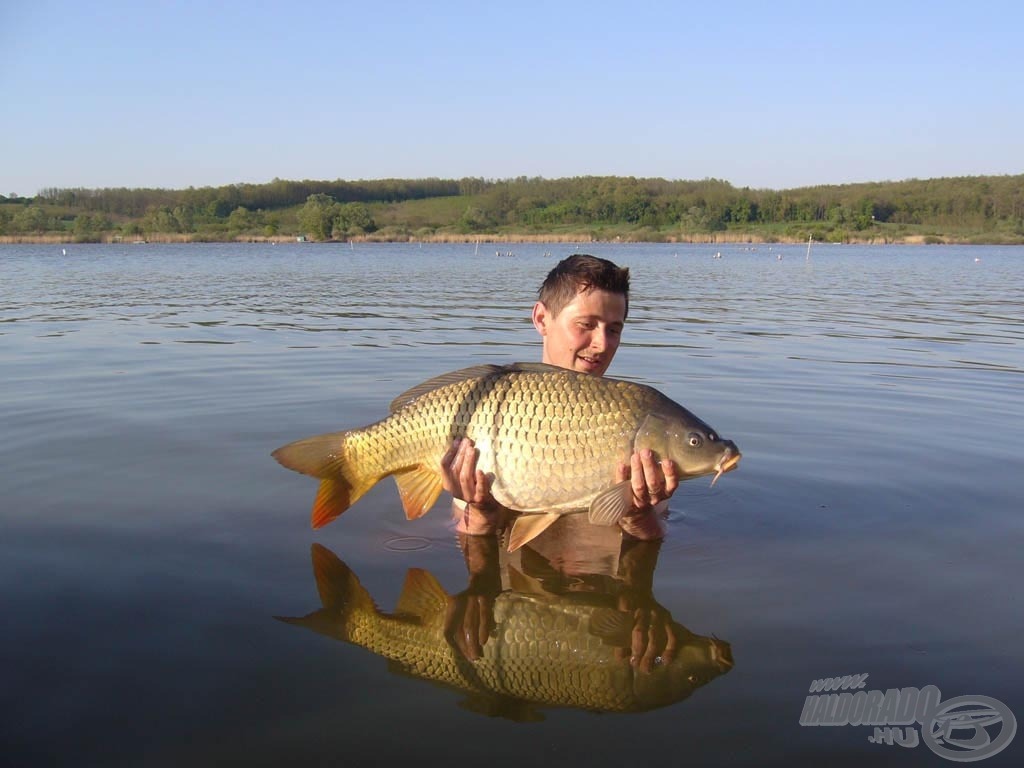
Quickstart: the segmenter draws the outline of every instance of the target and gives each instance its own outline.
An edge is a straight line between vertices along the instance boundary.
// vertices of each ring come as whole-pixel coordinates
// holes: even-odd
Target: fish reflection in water
[[[733,666],[729,643],[694,633],[677,622],[654,600],[651,589],[659,542],[630,542],[623,546],[616,573],[564,573],[530,545],[522,549],[516,563],[510,563],[495,537],[460,536],[469,574],[468,589],[450,596],[433,575],[423,569],[409,569],[395,613],[381,613],[353,571],[328,549],[315,543],[312,548],[313,569],[323,608],[304,617],[279,619],[361,647],[388,659],[391,672],[427,680],[468,694],[461,706],[480,713],[522,721],[542,720],[541,708],[568,707],[600,712],[638,712],[673,705]]]

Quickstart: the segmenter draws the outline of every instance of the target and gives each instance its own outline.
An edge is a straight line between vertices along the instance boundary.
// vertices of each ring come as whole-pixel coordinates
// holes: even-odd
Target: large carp
[[[477,467],[491,477],[491,494],[500,505],[522,514],[515,524],[512,546],[517,547],[536,536],[562,514],[587,509],[591,523],[612,525],[634,506],[630,481],[616,483],[615,469],[635,452],[650,448],[657,458],[674,460],[681,480],[714,473],[714,480],[737,465],[741,455],[734,442],[724,439],[688,410],[651,387],[629,381],[594,376],[540,363],[518,363],[504,366],[484,365],[447,373],[416,386],[393,400],[388,417],[366,427],[305,438],[276,449],[272,455],[284,466],[322,480],[312,510],[312,527],[319,528],[340,515],[382,478],[394,475],[407,519],[419,518],[431,508],[442,490],[440,460],[455,439],[472,438],[479,452]]]
[[[535,587],[500,592],[493,602],[494,628],[475,661],[469,661],[447,637],[445,625],[450,597],[434,576],[423,569],[409,569],[394,615],[381,612],[352,570],[329,550],[315,543],[312,548],[313,567],[322,608],[302,618],[276,617],[284,621],[366,649],[389,660],[390,671],[439,684],[467,695],[463,706],[485,714],[517,720],[543,720],[538,708],[566,707],[598,712],[641,712],[674,704],[733,667],[730,644],[716,638],[698,635],[667,617],[677,644],[673,654],[647,672],[638,669],[621,650],[630,648],[633,614],[615,608],[614,596],[589,593],[553,595]],[[520,574],[518,580],[539,583]]]

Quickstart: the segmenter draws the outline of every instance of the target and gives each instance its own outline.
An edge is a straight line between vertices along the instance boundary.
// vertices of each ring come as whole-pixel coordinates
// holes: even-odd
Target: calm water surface
[[[541,278],[572,246],[522,245],[500,258],[491,245],[162,245],[0,246],[0,567],[4,684],[0,688],[0,748],[8,765],[304,765],[480,759],[489,765],[554,764],[946,764],[931,750],[869,743],[870,726],[806,727],[798,723],[812,679],[868,672],[867,689],[937,686],[945,699],[968,694],[994,697],[1024,719],[1021,479],[1024,475],[1024,252],[1014,248],[814,246],[808,259],[804,246],[587,245],[584,249],[632,268],[633,296],[627,332],[610,374],[654,385],[736,441],[745,455],[739,468],[710,489],[707,477],[685,483],[672,500],[668,537],[657,553],[648,596],[696,636],[728,643],[734,664],[678,700],[641,713],[601,714],[579,708],[525,707],[453,690],[406,673],[370,650],[275,620],[321,608],[311,546],[352,570],[382,612],[394,612],[409,571],[429,573],[449,596],[468,589],[467,563],[450,526],[446,497],[420,521],[405,521],[393,483],[382,482],[341,519],[314,533],[307,522],[316,482],[277,466],[269,452],[298,437],[366,424],[384,415],[393,396],[431,375],[477,363],[540,359],[528,312]],[[602,599],[620,587],[624,555],[615,546],[590,559],[570,537],[515,565],[536,584],[562,584],[547,600]],[[984,765],[1019,764],[1024,742],[1020,737]]]

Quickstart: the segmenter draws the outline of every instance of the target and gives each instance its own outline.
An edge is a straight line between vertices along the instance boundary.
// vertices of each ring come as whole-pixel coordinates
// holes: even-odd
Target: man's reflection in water
[[[494,600],[505,589],[570,596],[574,593],[586,593],[592,596],[606,596],[610,605],[632,616],[632,629],[629,646],[616,647],[616,659],[629,659],[630,665],[647,674],[657,665],[670,663],[675,658],[679,644],[687,639],[679,636],[685,629],[672,621],[669,611],[655,601],[653,594],[653,579],[662,540],[644,541],[621,535],[617,528],[590,525],[582,515],[566,515],[541,536],[514,553],[508,553],[500,537],[457,534],[460,547],[464,555],[469,579],[468,588],[449,600],[444,634],[467,659],[475,661],[481,657],[485,644],[495,631]]]

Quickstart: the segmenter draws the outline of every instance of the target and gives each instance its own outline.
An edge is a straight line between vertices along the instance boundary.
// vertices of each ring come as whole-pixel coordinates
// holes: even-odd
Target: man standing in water
[[[617,351],[628,311],[629,271],[607,260],[584,254],[575,254],[563,260],[551,270],[542,284],[532,314],[533,323],[543,340],[542,362],[592,375],[603,376]],[[455,442],[441,461],[442,485],[455,499],[453,507],[458,532],[473,535],[495,534],[505,523],[510,512],[498,504],[490,494],[490,480],[476,466],[477,452],[471,439]],[[629,464],[622,463],[616,470],[616,482],[631,479],[634,501],[633,513],[623,517],[619,523],[625,533],[635,538],[647,540],[664,538],[663,513],[679,482],[677,466],[670,460],[656,462],[650,450],[632,454]]]

